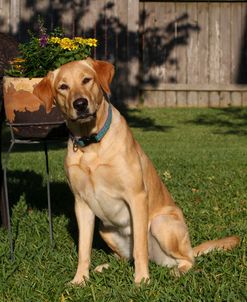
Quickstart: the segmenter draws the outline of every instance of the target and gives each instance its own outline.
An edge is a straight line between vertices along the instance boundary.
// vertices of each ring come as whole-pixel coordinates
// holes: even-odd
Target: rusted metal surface
[[[67,136],[68,134],[64,119],[61,113],[57,107],[53,108],[50,113],[46,113],[45,108],[41,105],[39,110],[34,112],[24,111],[26,112],[21,112],[15,111],[15,118],[12,124],[15,134],[17,138],[40,139],[49,139],[63,137]]]

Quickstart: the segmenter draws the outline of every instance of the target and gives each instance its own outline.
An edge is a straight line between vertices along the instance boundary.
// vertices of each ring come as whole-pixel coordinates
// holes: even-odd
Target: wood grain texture
[[[209,71],[210,69],[209,78],[209,83],[219,83],[220,58],[220,24],[219,20],[220,14],[220,10],[219,3],[211,3],[209,6]]]
[[[10,4],[8,0],[1,0],[0,13],[0,18],[1,22],[0,23],[0,28],[1,32],[6,33],[11,33],[10,22]]]
[[[187,107],[187,92],[185,91],[177,91],[176,93],[177,103],[177,107]]]
[[[205,91],[199,91],[198,94],[198,107],[208,107],[209,105],[209,93]]]
[[[223,108],[228,107],[231,105],[231,92],[227,91],[220,91],[220,102],[219,106]]]
[[[220,45],[219,49],[220,59],[219,80],[219,83],[224,84],[232,83],[231,82],[231,60],[229,59],[231,56],[231,7],[231,3],[220,3],[220,20],[219,24],[220,28]]]
[[[235,106],[238,107],[242,105],[242,96],[241,92],[235,91],[234,90],[231,94],[231,106]]]
[[[237,79],[239,65],[239,61],[241,48],[242,42],[241,44],[242,32],[242,8],[241,3],[232,3],[231,6],[231,83],[235,83]]]
[[[188,62],[187,67],[187,83],[198,83],[198,65],[199,61],[198,56],[198,33],[194,32],[188,40],[187,53],[187,58]],[[192,3],[187,3],[187,11],[189,18],[190,24],[195,27],[198,25],[198,16],[197,3]]]
[[[150,98],[150,103],[160,106],[197,106],[201,107],[214,106],[247,106],[246,95],[247,91],[246,86],[237,85],[241,65],[243,58],[242,49],[246,24],[247,2],[201,2],[191,1],[185,2],[163,1],[114,0],[85,0],[57,1],[45,0],[39,1],[17,0],[0,0],[0,28],[2,32],[15,34],[21,40],[27,38],[27,29],[36,29],[35,24],[39,15],[44,16],[47,23],[52,28],[59,24],[64,27],[66,34],[72,35],[83,35],[95,37],[99,40],[99,45],[93,54],[94,57],[111,61],[115,66],[116,74],[112,87],[114,94],[119,102],[132,102],[136,105],[139,101],[139,91],[144,91]],[[142,25],[142,34],[139,34],[139,24]],[[140,78],[146,85],[139,85]],[[139,16],[143,17],[140,23]],[[152,93],[156,96],[151,97]]]
[[[198,92],[196,91],[188,91],[187,96],[187,103],[188,107],[197,107],[198,103]]]
[[[198,54],[199,58],[198,67],[198,83],[201,84],[208,84],[209,80],[209,71],[210,73],[208,61],[209,57],[209,4],[207,3],[198,3],[198,24],[200,28],[200,30],[198,34]]]
[[[176,54],[177,67],[176,70],[177,70],[176,75],[176,82],[179,83],[187,83],[187,66],[188,62],[187,57],[187,45],[183,43],[177,43],[177,47],[175,48]],[[175,37],[178,41],[181,40],[184,34],[183,23],[178,21],[182,17],[187,15],[187,3],[176,3],[176,18],[178,19],[176,22],[176,28]]]
[[[213,92],[209,92],[209,107],[219,107],[220,103],[220,93],[217,91],[211,91]]]
[[[176,107],[176,92],[174,91],[166,91],[166,107]]]

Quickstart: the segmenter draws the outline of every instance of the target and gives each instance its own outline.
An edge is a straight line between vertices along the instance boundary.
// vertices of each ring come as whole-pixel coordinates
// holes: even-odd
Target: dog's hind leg
[[[158,264],[171,266],[176,265],[178,270],[178,274],[184,273],[188,271],[193,265],[194,261],[193,251],[191,245],[189,235],[186,224],[183,219],[182,213],[178,212],[181,210],[176,209],[176,211],[172,213],[155,216],[151,222],[150,229],[151,237],[151,241],[155,240],[153,251],[151,259]],[[149,243],[152,245],[152,242]]]
[[[132,241],[128,235],[124,236],[125,235],[121,235],[115,230],[110,228],[106,228],[101,224],[99,232],[101,236],[103,239],[114,253],[115,257],[118,258],[128,258],[126,259],[132,258]],[[94,269],[95,272],[99,272],[101,273],[104,269],[108,269],[109,267],[109,263],[105,263],[98,266]]]

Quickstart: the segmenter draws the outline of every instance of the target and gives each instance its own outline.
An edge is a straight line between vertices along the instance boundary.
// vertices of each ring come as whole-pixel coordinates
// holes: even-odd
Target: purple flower
[[[41,47],[45,47],[47,45],[48,39],[48,35],[44,34],[40,37],[39,42]]]

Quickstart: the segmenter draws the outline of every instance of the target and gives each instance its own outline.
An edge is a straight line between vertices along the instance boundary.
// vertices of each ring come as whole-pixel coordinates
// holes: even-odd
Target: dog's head
[[[35,87],[33,93],[41,99],[45,103],[48,110],[52,107],[54,100],[66,117],[68,119],[72,121],[87,122],[94,119],[103,99],[103,90],[106,94],[110,94],[110,90],[109,86],[112,80],[114,73],[114,66],[108,62],[95,60],[88,58],[86,60],[70,62],[51,72]]]

